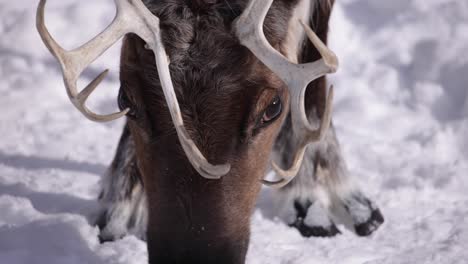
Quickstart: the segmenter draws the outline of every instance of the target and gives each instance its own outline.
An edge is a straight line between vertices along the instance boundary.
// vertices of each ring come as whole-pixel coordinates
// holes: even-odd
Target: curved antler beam
[[[273,161],[272,164],[274,171],[282,178],[278,181],[271,182],[265,180],[261,181],[266,185],[271,187],[280,188],[285,186],[294,179],[294,178],[298,173],[301,167],[304,156],[308,145],[313,142],[322,140],[326,135],[331,123],[332,105],[333,100],[334,96],[334,90],[332,85],[329,90],[327,98],[325,111],[321,121],[320,128],[312,133],[301,139],[302,141],[298,144],[292,164],[290,168],[286,170],[282,169]]]
[[[321,127],[317,130],[312,127],[309,122],[305,110],[305,92],[309,83],[327,74],[336,72],[338,65],[338,60],[336,56],[304,22],[300,21],[308,37],[322,56],[320,60],[311,63],[301,64],[294,64],[287,59],[270,45],[265,36],[263,30],[264,21],[273,0],[251,0],[243,13],[235,23],[235,29],[238,37],[242,45],[246,46],[253,54],[276,74],[288,86],[291,98],[291,114],[294,131],[302,144],[296,151],[294,162],[293,166],[286,171],[282,170],[275,164],[272,165],[278,173],[285,178],[277,182],[271,182],[263,181],[268,185],[283,186],[292,180],[299,170],[304,154],[306,146],[311,142],[320,140],[330,125],[330,117],[325,115],[321,123]],[[333,96],[329,96],[327,100],[326,111],[329,115],[331,111],[331,101]],[[329,95],[333,95],[332,89]]]
[[[112,23],[101,33],[83,46],[71,51],[66,51],[58,45],[56,41],[52,38],[45,25],[44,18],[44,12],[46,0],[40,0],[37,12],[37,28],[43,41],[49,50],[59,62],[62,68],[67,93],[74,106],[90,120],[100,122],[107,122],[117,119],[126,115],[129,109],[109,115],[98,115],[88,109],[85,104],[86,100],[107,74],[107,70],[102,73],[79,93],[76,83],[83,70],[127,33],[134,33],[143,39],[149,47],[153,50],[155,57],[163,91],[168,104],[169,110],[181,144],[190,162],[200,175],[208,179],[218,179],[229,172],[230,164],[218,165],[213,165],[209,163],[189,136],[185,129],[180,109],[170,75],[168,59],[161,38],[159,19],[150,12],[140,0],[114,0],[117,6],[117,13]]]

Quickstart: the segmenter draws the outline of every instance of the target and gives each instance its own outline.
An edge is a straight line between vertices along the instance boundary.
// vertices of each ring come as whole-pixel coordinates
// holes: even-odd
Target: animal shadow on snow
[[[22,183],[12,184],[4,184],[0,182],[0,194],[26,198],[30,200],[35,209],[45,214],[57,214],[64,213],[79,214],[85,216],[91,224],[94,216],[93,214],[98,208],[97,198],[90,200],[81,198],[68,194],[43,192],[32,190]],[[102,165],[83,162],[78,162],[67,160],[52,159],[34,156],[11,155],[0,152],[0,164],[19,169],[23,169],[31,171],[43,169],[57,169],[67,171],[72,171],[89,173],[98,175],[102,175],[107,167]]]
[[[30,189],[23,183],[7,184],[0,182],[0,195],[8,195],[28,199],[34,208],[45,216],[23,225],[0,227],[0,256],[6,252],[9,257],[22,263],[90,263],[94,264],[105,263],[92,249],[90,243],[94,240],[98,243],[97,236],[86,239],[79,226],[82,225],[80,218],[71,217],[74,215],[84,216],[90,226],[94,224],[93,214],[97,211],[98,206],[97,199],[88,200],[67,194],[43,192]],[[14,168],[31,171],[43,169],[57,169],[68,171],[84,172],[101,175],[106,167],[102,165],[65,160],[49,159],[41,157],[14,155],[10,155],[0,152],[0,163]],[[18,249],[28,249],[26,254]]]
[[[71,264],[76,264],[87,263],[92,264],[107,263],[100,258],[90,247],[89,242],[85,241],[74,221],[58,219],[47,219],[35,221],[25,225],[16,227],[0,227],[0,255],[7,256],[6,258],[17,263],[26,263],[37,264],[41,263],[56,264],[60,264],[64,263]]]

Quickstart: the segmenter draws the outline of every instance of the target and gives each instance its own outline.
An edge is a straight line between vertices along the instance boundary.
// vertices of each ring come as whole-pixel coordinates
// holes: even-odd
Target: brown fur
[[[207,159],[213,164],[230,163],[232,168],[228,175],[217,181],[204,179],[193,169],[180,145],[161,88],[152,52],[145,49],[143,41],[134,35],[130,35],[125,38],[122,50],[121,69],[122,92],[134,112],[127,122],[136,148],[136,160],[148,198],[149,218],[147,237],[150,263],[243,263],[248,248],[250,218],[260,187],[260,180],[264,175],[272,148],[283,122],[287,115],[288,93],[284,84],[250,53],[248,49],[240,45],[231,28],[232,21],[242,12],[247,1],[206,1],[162,0],[149,3],[150,9],[160,18],[164,44],[171,61],[170,68],[172,78],[188,132]],[[285,37],[291,10],[296,1],[274,1],[265,23],[265,33],[271,44],[279,50]],[[279,119],[268,127],[259,127],[258,123],[264,110],[277,95],[281,97],[285,109]],[[324,78],[310,85],[307,94],[307,109],[316,107],[323,112]],[[311,19],[320,19],[319,36],[325,40],[329,14],[322,10]],[[318,54],[309,44],[305,44],[304,60],[318,58]]]

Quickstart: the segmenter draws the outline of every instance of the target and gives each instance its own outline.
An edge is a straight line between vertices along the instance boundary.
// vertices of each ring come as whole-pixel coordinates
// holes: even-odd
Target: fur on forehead
[[[199,59],[196,55],[207,51],[202,49],[211,48],[210,52],[220,52],[234,50],[240,46],[239,42],[232,29],[233,21],[241,14],[249,0],[239,0],[235,1],[231,0],[199,0],[195,1],[189,0],[149,0],[147,4],[151,11],[161,19],[161,28],[163,32],[163,40],[167,52],[171,58],[171,63],[177,63],[185,58],[195,62]],[[294,7],[299,0],[275,0],[265,21],[265,35],[272,45],[276,46],[284,40],[287,33],[289,20]],[[214,53],[221,58],[223,54]],[[203,58],[204,62],[210,58]]]
[[[248,0],[228,1],[194,1],[208,3],[202,8],[192,1],[184,0],[153,0],[146,3],[150,10],[161,19],[162,38],[165,48],[170,60],[171,77],[177,92],[187,97],[195,93],[199,95],[204,93],[200,89],[210,92],[214,90],[218,93],[231,93],[246,86],[241,83],[258,83],[264,81],[264,76],[258,74],[258,70],[265,72],[264,66],[251,54],[249,50],[240,44],[232,28],[233,21],[241,14],[247,4]],[[288,23],[297,0],[276,0],[273,4],[265,22],[265,36],[276,49],[281,49],[281,44],[287,38]],[[145,77],[149,83],[154,83],[153,87],[159,85],[157,73],[152,56],[143,53],[140,61],[144,63]]]
[[[232,51],[231,56],[238,55],[238,57],[247,58],[241,54],[235,54],[240,45],[232,29],[232,23],[242,12],[250,0],[145,0],[146,4],[154,14],[160,18],[164,44],[173,66],[185,67],[188,63],[199,64],[206,68],[206,61],[211,61],[210,66],[222,64],[227,51]],[[308,23],[314,11],[327,13],[335,0],[274,0],[264,24],[265,34],[272,46],[278,49],[295,63],[305,35],[299,23],[299,18]],[[310,21],[313,28],[315,21]],[[215,57],[222,60],[212,59]],[[204,56],[208,54],[213,56]]]
[[[198,91],[193,91],[193,86],[199,86],[204,89],[211,90],[215,89],[219,92],[229,92],[222,88],[236,87],[241,88],[241,85],[233,85],[241,81],[250,83],[262,81],[252,67],[259,64],[249,50],[241,45],[232,29],[233,22],[243,11],[249,0],[199,0],[195,1],[187,0],[145,0],[146,4],[152,12],[160,18],[163,42],[171,63],[170,67],[172,80],[178,93],[185,94]],[[278,49],[293,62],[297,62],[301,47],[304,42],[304,32],[298,23],[298,19],[309,20],[313,11],[317,9],[326,9],[334,0],[275,0],[264,23],[265,35],[274,48]],[[159,86],[157,71],[152,56],[148,56],[148,51],[141,56],[140,64],[145,71],[144,77],[155,86]]]

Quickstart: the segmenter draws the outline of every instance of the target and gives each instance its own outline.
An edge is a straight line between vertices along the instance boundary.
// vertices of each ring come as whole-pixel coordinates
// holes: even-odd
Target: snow
[[[418,0],[402,1],[343,0],[337,3],[332,19],[331,44],[341,60],[341,69],[332,79],[336,89],[334,121],[351,172],[365,192],[374,198],[386,217],[386,223],[371,237],[361,238],[342,228],[343,234],[334,238],[302,238],[296,230],[264,215],[264,208],[257,209],[252,219],[252,236],[247,264],[285,263],[302,264],[325,263],[465,263],[468,259],[468,193],[468,58],[468,2],[463,0]],[[0,1],[0,135],[0,263],[147,263],[146,244],[131,235],[116,242],[101,244],[97,240],[98,229],[89,222],[96,208],[100,176],[112,158],[123,122],[96,124],[86,120],[68,101],[63,85],[60,69],[40,40],[35,29],[36,0]],[[101,30],[113,19],[113,1],[49,0],[46,11],[46,19],[52,35],[67,48],[75,47]],[[91,100],[91,108],[106,113],[116,109],[115,100],[118,88],[118,63],[119,49],[118,44],[91,66],[79,83],[81,87],[106,67],[112,72]]]

